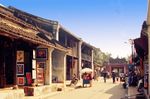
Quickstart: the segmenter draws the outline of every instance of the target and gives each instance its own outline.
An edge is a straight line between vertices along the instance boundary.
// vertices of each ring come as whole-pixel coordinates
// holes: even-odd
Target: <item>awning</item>
[[[140,57],[144,57],[143,56],[148,54],[148,38],[146,36],[142,36],[142,37],[135,39],[134,40],[134,46],[136,50],[136,52]]]

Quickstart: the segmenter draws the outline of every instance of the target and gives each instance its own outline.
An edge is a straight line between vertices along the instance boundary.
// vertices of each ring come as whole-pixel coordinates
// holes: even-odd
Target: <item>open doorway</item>
[[[72,73],[71,75],[72,70],[71,72],[72,64],[72,58],[68,56],[67,55],[66,62],[67,63],[66,70],[66,80],[71,80],[71,77]]]
[[[13,48],[12,43],[9,39],[3,38],[0,37],[0,86],[1,88],[5,87],[9,85],[13,85],[14,83],[14,76],[15,70],[14,72],[15,68],[15,65],[13,61],[14,61],[15,56],[12,56],[16,54],[13,53]]]

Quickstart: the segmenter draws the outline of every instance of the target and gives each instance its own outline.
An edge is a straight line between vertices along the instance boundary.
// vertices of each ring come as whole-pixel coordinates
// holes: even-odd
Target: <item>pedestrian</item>
[[[72,84],[75,85],[78,83],[78,79],[76,75],[77,74],[74,74],[70,83],[70,87]]]
[[[91,88],[92,86],[92,72],[88,74],[88,78],[90,86]]]
[[[115,83],[115,81],[116,75],[114,71],[113,70],[112,75],[113,83]]]
[[[96,70],[95,69],[93,79],[97,81],[98,81],[98,75]]]
[[[104,68],[102,72],[104,80],[104,83],[106,83],[107,72],[105,68]]]

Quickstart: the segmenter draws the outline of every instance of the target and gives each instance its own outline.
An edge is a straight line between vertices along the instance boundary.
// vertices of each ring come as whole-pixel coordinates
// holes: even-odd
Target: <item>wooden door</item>
[[[4,88],[5,86],[5,80],[6,82],[5,77],[5,67],[4,56],[0,54],[0,88]]]

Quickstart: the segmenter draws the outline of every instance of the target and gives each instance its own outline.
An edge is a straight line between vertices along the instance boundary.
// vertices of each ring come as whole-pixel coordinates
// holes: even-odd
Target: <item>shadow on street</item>
[[[109,99],[119,99],[125,96],[126,92],[126,88],[125,90],[122,86],[122,83],[118,84],[105,92],[112,95]]]

